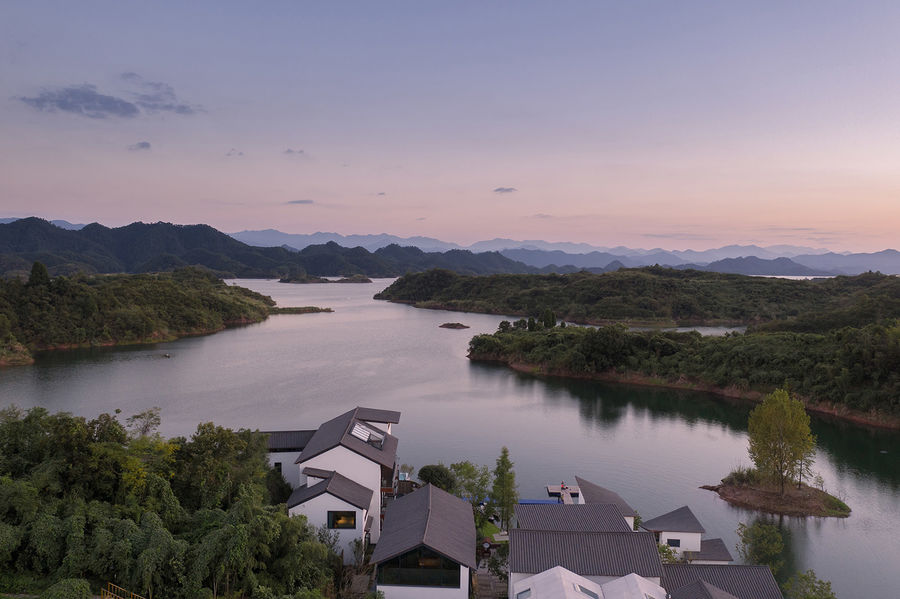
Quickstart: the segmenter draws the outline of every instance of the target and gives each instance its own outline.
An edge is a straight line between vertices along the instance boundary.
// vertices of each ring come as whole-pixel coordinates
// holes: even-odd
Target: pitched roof
[[[572,572],[561,566],[557,566],[515,582],[513,590],[512,597],[531,589],[531,597],[539,598],[544,597],[552,597],[556,599],[586,599],[587,595],[577,589],[577,585],[589,590],[599,597],[603,597],[603,591],[600,584]]]
[[[331,472],[329,477],[310,487],[305,485],[297,488],[292,492],[287,502],[288,509],[292,508],[324,493],[328,493],[360,509],[368,509],[371,503],[373,491],[351,480],[336,472]]]
[[[387,423],[394,424],[399,423],[401,412],[363,407],[357,407],[357,418],[364,421],[382,423]]]
[[[595,532],[630,532],[629,528],[618,508],[611,504],[538,504],[516,505],[515,511],[516,520],[520,529]]]
[[[738,599],[783,599],[783,596],[768,566],[730,565],[664,564],[661,584],[672,595],[679,589],[695,582],[702,580],[733,595]]]
[[[334,470],[329,470],[310,467],[306,467],[302,469],[302,474],[306,476],[310,476],[316,478],[320,478],[324,479],[330,477]]]
[[[267,445],[270,452],[277,451],[302,451],[305,447],[316,431],[314,430],[297,430],[295,431],[262,431],[262,434],[268,435]]]
[[[666,591],[660,586],[634,573],[618,578],[605,583],[601,586],[604,599],[668,599]]]
[[[733,595],[723,590],[702,580],[699,580],[678,589],[670,593],[671,599],[738,599]]]
[[[315,432],[295,462],[299,464],[335,447],[342,446],[388,468],[394,467],[398,442],[397,438],[370,424],[361,424],[368,421],[360,417],[360,413],[370,418],[380,418],[393,423],[399,420],[399,412],[357,407],[322,424]],[[382,445],[378,447],[352,434],[358,424],[365,431],[372,432],[384,439]]]
[[[412,493],[395,500],[387,508],[380,538],[370,560],[377,564],[403,554],[420,546],[424,546],[452,560],[473,569],[477,567],[475,555],[476,532],[471,504],[429,484]]]
[[[676,510],[646,521],[641,524],[641,527],[649,531],[657,532],[664,531],[698,533],[704,533],[705,530],[688,506],[683,506]]]
[[[579,487],[580,493],[585,503],[599,503],[612,504],[616,505],[624,517],[632,517],[636,515],[636,511],[618,494],[612,491],[581,478],[576,475],[576,481]]]
[[[719,561],[730,562],[734,560],[723,540],[719,538],[713,539],[705,539],[701,540],[701,548],[699,552],[693,552],[685,551],[684,554],[688,561],[698,560]]]
[[[574,532],[510,529],[509,562],[510,572],[525,573],[536,573],[560,565],[582,576],[623,576],[633,572],[644,577],[661,577],[662,569],[655,539],[651,533],[631,532]]]

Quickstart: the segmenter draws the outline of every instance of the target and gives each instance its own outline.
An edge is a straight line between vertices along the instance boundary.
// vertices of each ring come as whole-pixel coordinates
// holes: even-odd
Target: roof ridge
[[[425,524],[423,532],[422,538],[423,544],[428,536],[428,528],[431,520],[432,502],[432,492],[433,486],[430,482],[426,487],[427,491],[427,504],[425,516]]]

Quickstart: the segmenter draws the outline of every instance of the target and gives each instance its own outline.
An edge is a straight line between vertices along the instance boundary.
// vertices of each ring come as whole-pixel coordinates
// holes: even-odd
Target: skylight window
[[[351,435],[377,448],[382,448],[384,441],[384,435],[370,429],[361,423],[360,422],[356,422],[350,432]]]

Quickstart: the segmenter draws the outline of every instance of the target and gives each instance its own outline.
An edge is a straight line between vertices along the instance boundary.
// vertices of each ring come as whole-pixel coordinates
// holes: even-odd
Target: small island
[[[322,277],[314,276],[303,273],[282,277],[279,281],[280,283],[303,284],[347,283],[372,283],[372,280],[363,274],[355,274],[343,277],[337,280],[332,280]]]
[[[470,328],[469,326],[458,322],[447,322],[440,325],[439,324],[439,328],[454,329],[466,329]]]
[[[779,389],[769,395],[751,412],[748,423],[749,453],[756,468],[739,467],[723,478],[720,485],[705,485],[700,488],[716,492],[722,499],[736,506],[789,516],[849,517],[851,510],[842,500],[826,492],[821,476],[813,474],[811,468],[815,451],[815,438],[810,432],[809,417],[800,401],[790,397],[787,391]],[[801,481],[804,477],[816,479],[816,488]]]
[[[325,308],[313,306],[303,306],[299,307],[269,307],[269,314],[297,314],[320,313],[329,313],[333,312],[333,308]]]

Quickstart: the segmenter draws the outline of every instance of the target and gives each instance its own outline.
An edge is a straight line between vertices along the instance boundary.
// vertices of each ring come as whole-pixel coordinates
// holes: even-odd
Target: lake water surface
[[[163,435],[190,435],[200,422],[264,430],[311,428],[357,405],[401,410],[399,461],[416,466],[467,459],[492,466],[503,444],[509,448],[522,498],[547,498],[543,486],[563,480],[574,485],[575,474],[619,492],[646,519],[688,504],[706,528],[706,537],[722,537],[734,555],[738,522],[752,522],[758,514],[730,506],[699,485],[715,483],[736,465],[748,465],[746,421],[751,405],[697,393],[529,377],[501,367],[472,364],[465,358],[468,340],[476,333],[495,331],[501,317],[422,310],[370,299],[391,281],[379,279],[372,284],[295,285],[245,279],[236,283],[272,296],[282,306],[314,305],[334,308],[334,313],[273,316],[263,323],[154,346],[55,353],[41,356],[34,366],[0,369],[0,405],[39,406],[91,417],[120,407],[125,417],[156,405],[162,408]],[[827,489],[845,499],[854,511],[849,519],[781,518],[788,541],[787,570],[814,569],[821,578],[830,579],[839,597],[898,597],[900,574],[900,434],[864,429],[813,417],[813,428],[819,442],[814,470],[822,474]],[[459,321],[472,328],[461,330],[437,328],[447,321]]]

